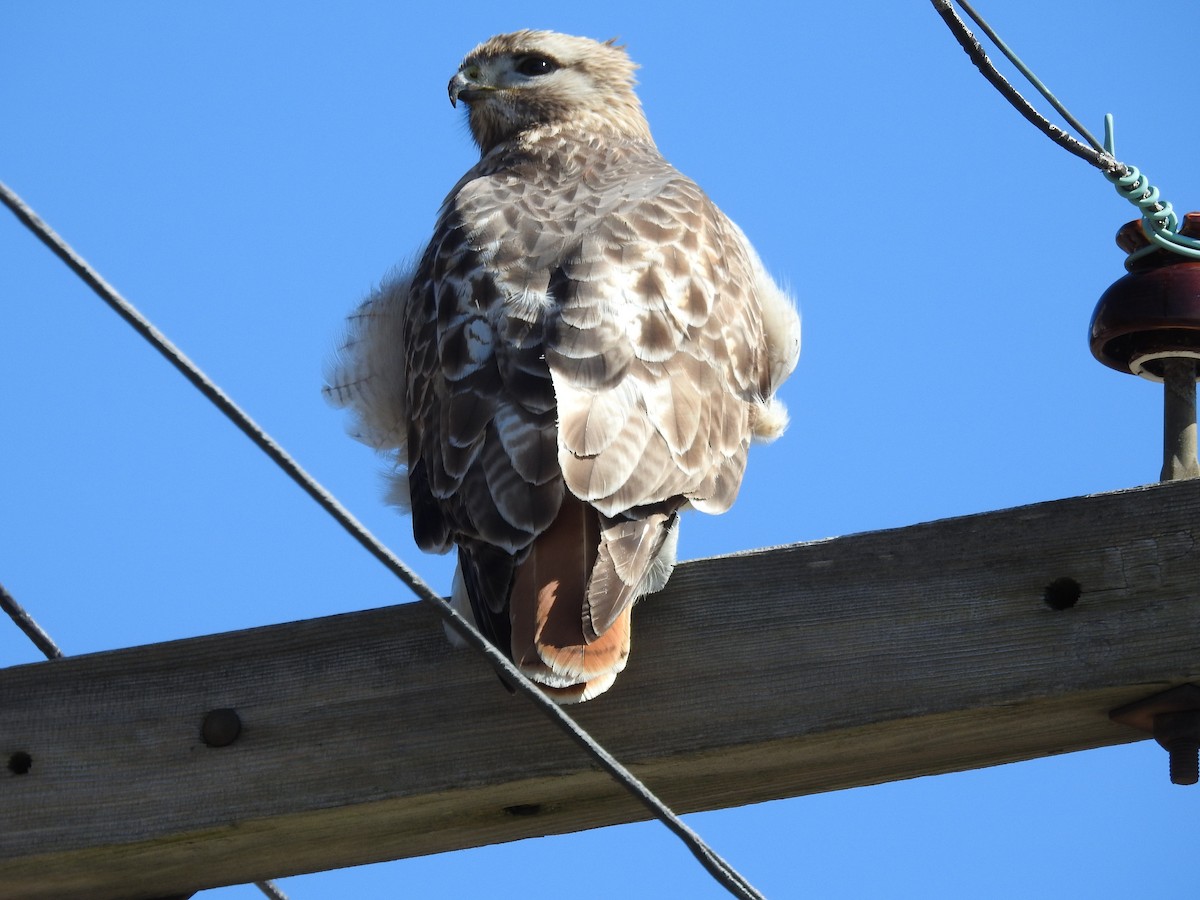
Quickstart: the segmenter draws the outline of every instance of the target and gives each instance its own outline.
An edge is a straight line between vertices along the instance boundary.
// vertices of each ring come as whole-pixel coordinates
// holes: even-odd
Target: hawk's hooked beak
[[[459,70],[448,83],[448,91],[451,104],[455,107],[460,99],[468,104],[475,100],[479,99],[494,89],[475,80],[479,71],[472,69]]]

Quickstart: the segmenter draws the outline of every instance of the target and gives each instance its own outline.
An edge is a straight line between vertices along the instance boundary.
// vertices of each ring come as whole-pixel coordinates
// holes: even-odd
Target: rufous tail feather
[[[525,561],[517,569],[510,598],[510,617],[512,625],[512,659],[525,674],[543,686],[559,703],[580,702],[605,691],[625,665],[630,648],[630,606],[625,609],[604,633],[589,641],[584,626],[584,613],[588,603],[588,590],[600,543],[600,518],[593,508],[567,492],[555,521],[533,544]]]

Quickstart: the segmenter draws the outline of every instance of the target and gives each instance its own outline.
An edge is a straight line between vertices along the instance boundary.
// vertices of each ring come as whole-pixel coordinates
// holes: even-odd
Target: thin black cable
[[[0,584],[0,609],[7,613],[17,626],[48,659],[54,659],[64,657],[63,651],[7,590],[4,586]]]
[[[981,73],[1026,119],[1060,146],[1104,172],[1125,175],[1127,167],[1107,153],[1081,142],[1040,114],[993,65],[981,45],[953,8],[953,0],[930,0],[964,50]],[[994,34],[990,28],[966,3],[960,3],[990,36]],[[1032,81],[1045,96],[1049,93],[1035,77]],[[992,37],[1002,49],[1007,47],[998,38]],[[1056,109],[1062,110],[1056,99],[1051,99]],[[1067,113],[1068,122],[1076,121]],[[1081,133],[1088,134],[1085,129],[1081,129]],[[1018,68],[1025,69],[1022,63]]]
[[[606,771],[682,841],[702,865],[730,893],[745,900],[764,900],[763,896],[728,863],[717,854],[667,806],[527,678],[521,671],[384,545],[337,500],[309,474],[247,414],[106,281],[13,192],[0,181],[0,200],[53,252],[165,358],[327,512],[366,550],[378,559],[485,658]]]

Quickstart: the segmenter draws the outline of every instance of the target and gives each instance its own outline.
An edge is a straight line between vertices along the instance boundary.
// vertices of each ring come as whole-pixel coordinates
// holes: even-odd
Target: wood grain
[[[982,766],[1141,739],[1143,734],[1109,722],[1108,709],[1200,676],[1200,558],[1196,550],[1200,482],[1180,482],[680,565],[668,588],[636,609],[632,662],[611,693],[578,709],[579,722],[679,811],[709,809]],[[28,665],[0,671],[0,898],[141,898],[637,820],[645,812],[468,651],[449,650],[432,612],[409,605]],[[237,709],[244,730],[228,748],[206,747],[199,728],[208,709]],[[1062,578],[1079,583],[1080,599],[1071,608],[1054,610],[1044,601],[1047,586]],[[28,753],[30,771],[19,775],[3,763]]]

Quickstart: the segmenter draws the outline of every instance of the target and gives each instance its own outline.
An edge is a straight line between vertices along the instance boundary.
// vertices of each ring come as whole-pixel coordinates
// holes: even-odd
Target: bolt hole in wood
[[[204,717],[201,727],[201,736],[204,743],[210,748],[219,748],[228,746],[235,742],[241,734],[242,726],[240,718],[236,710],[228,708],[210,710]]]
[[[19,751],[12,754],[9,758],[7,764],[9,771],[15,775],[22,775],[26,774],[31,770],[32,764],[32,757],[27,752]]]
[[[539,814],[541,810],[541,804],[519,804],[511,806],[504,807],[504,812],[511,816],[518,817],[524,817],[533,816]]]
[[[1074,607],[1081,597],[1081,585],[1073,579],[1068,577],[1063,577],[1055,580],[1046,586],[1043,598],[1046,605],[1054,610],[1064,610]]]

